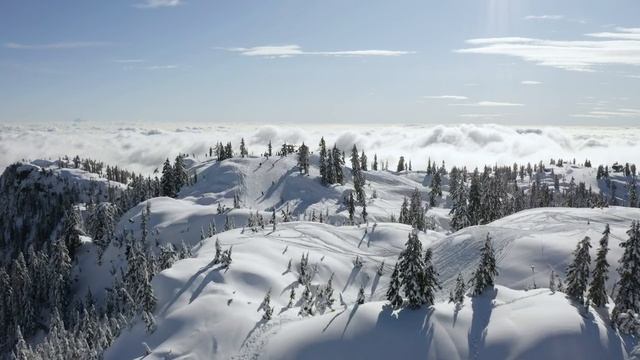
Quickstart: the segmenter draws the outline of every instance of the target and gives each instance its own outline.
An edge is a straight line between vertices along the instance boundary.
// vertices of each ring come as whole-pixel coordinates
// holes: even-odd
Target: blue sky
[[[640,2],[633,0],[540,0],[392,1],[366,0],[339,1],[97,0],[5,0],[0,3],[0,122],[46,122],[82,120],[104,122],[160,121],[164,122],[257,123],[488,123],[543,125],[640,125]]]

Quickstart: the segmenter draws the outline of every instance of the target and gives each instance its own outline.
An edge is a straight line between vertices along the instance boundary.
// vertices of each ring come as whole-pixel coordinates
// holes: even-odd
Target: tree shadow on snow
[[[164,308],[162,311],[164,314],[177,300],[179,298],[192,286],[197,278],[202,274],[207,271],[211,270],[216,264],[212,261],[203,267],[194,274],[193,274],[182,288]],[[215,269],[216,271],[220,270],[221,266]]]
[[[344,287],[341,292],[345,292],[349,285],[354,281],[361,269],[361,267],[358,267],[354,266],[346,282],[345,283]]]
[[[371,288],[370,295],[370,299],[372,298],[376,290],[381,276],[376,272]]]
[[[475,296],[471,298],[472,314],[473,312],[471,327],[468,334],[468,340],[469,358],[478,358],[485,345],[487,329],[491,316],[494,307],[493,302],[497,294],[497,289],[487,289],[479,296]]]

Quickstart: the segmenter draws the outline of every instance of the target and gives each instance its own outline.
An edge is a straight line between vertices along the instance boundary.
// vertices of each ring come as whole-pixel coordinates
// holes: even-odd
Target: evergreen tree
[[[79,211],[75,206],[72,205],[67,208],[63,221],[62,232],[62,237],[69,252],[70,257],[74,260],[78,249],[81,245],[81,241],[80,237],[85,235],[82,224],[82,220]]]
[[[348,206],[348,211],[350,224],[354,224],[355,206],[355,201],[353,196],[353,192],[351,192],[349,193]]]
[[[274,308],[270,305],[270,300],[271,290],[269,290],[265,295],[263,301],[259,307],[258,310],[262,310],[264,313],[262,317],[263,321],[267,321],[271,320]]]
[[[584,303],[584,294],[587,288],[589,277],[590,256],[589,251],[591,247],[590,238],[587,236],[577,244],[577,246],[573,254],[574,258],[572,263],[567,267],[567,287],[566,292],[569,297],[581,303]]]
[[[168,158],[167,158],[163,166],[161,180],[161,196],[173,197],[177,196],[176,195],[176,188],[174,176],[174,172],[170,162]]]
[[[356,194],[357,202],[360,204],[364,203],[366,200],[364,189],[365,181],[364,175],[362,172],[360,160],[357,148],[354,143],[351,154],[351,160],[352,174],[354,185],[354,190]]]
[[[344,163],[344,159],[339,149],[334,145],[332,152],[333,166],[333,170],[335,178],[333,183],[344,184],[344,176],[342,170]]]
[[[608,251],[608,245],[610,230],[609,224],[606,224],[603,236],[600,241],[600,246],[596,254],[595,265],[592,275],[592,281],[589,288],[588,295],[588,299],[595,307],[602,307],[608,303],[608,297],[606,293],[605,283],[608,279],[608,271],[609,265],[606,258]]]
[[[429,247],[425,252],[424,261],[424,271],[422,275],[422,283],[423,295],[424,303],[430,306],[434,304],[435,292],[437,289],[441,289],[440,285],[437,279],[438,274],[433,264],[432,259],[432,251]]]
[[[402,305],[403,301],[402,297],[400,293],[401,288],[400,275],[398,263],[395,263],[388,289],[386,293],[387,300],[393,308],[398,308]]]
[[[441,182],[440,172],[435,172],[432,178],[431,183],[431,187],[429,199],[429,204],[432,208],[433,207],[437,205],[437,199],[441,197],[442,197]]]
[[[397,166],[397,172],[401,172],[405,170],[405,161],[404,156],[400,156]]]
[[[378,165],[377,154],[374,153],[374,159],[372,165],[372,170],[377,171],[378,169]]]
[[[361,166],[361,170],[364,171],[368,171],[368,160],[366,155],[363,150],[360,157]]]
[[[301,174],[309,175],[309,149],[303,142],[301,146],[299,147],[298,152],[298,166]]]
[[[466,291],[466,285],[462,273],[459,273],[456,279],[456,284],[454,290],[450,293],[449,300],[450,303],[454,303],[458,308],[464,303]]]
[[[427,301],[424,297],[426,289],[425,288],[424,274],[425,266],[422,256],[422,246],[415,232],[411,232],[405,247],[400,256],[399,263],[401,278],[401,285],[409,306],[413,308],[418,308]]]
[[[298,315],[303,316],[310,316],[314,314],[313,303],[313,296],[309,287],[309,284],[305,284],[304,287],[301,300],[301,307]]]
[[[364,304],[365,300],[365,298],[364,289],[362,285],[359,289],[357,299],[356,301],[358,305],[360,305]]]
[[[173,169],[173,179],[175,188],[174,193],[175,195],[180,191],[182,187],[188,183],[188,176],[187,171],[185,167],[183,157],[182,155],[178,155],[175,159]]]
[[[244,138],[241,138],[240,149],[240,154],[242,158],[248,156],[248,150],[246,146]]]
[[[617,293],[614,301],[615,305],[612,315],[614,321],[619,327],[626,318],[633,317],[640,313],[640,277],[637,275],[640,274],[640,223],[633,221],[630,229],[626,232],[629,238],[625,241],[619,244],[624,250],[623,254],[620,260],[620,265],[618,269],[619,277],[617,284]]]
[[[329,172],[328,170],[328,166],[332,166],[332,164],[327,164],[327,153],[326,144],[324,138],[322,137],[319,144],[319,169],[321,177],[322,184],[327,184],[331,183],[328,176]]]
[[[552,293],[555,293],[557,289],[556,280],[556,275],[554,270],[552,270],[550,275],[549,282],[549,288]]]
[[[481,295],[487,288],[493,288],[495,282],[495,278],[498,274],[496,263],[495,253],[492,244],[490,235],[488,233],[485,242],[480,254],[480,261],[477,268],[474,273],[472,278],[473,290],[473,295],[476,296]]]
[[[269,140],[267,153],[268,157],[271,157],[272,155],[272,144],[271,140]]]

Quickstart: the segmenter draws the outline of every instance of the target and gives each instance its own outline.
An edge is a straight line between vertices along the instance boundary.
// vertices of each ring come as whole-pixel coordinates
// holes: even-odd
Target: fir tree
[[[378,169],[378,165],[377,154],[374,153],[374,159],[372,165],[372,170],[377,171]]]
[[[386,297],[390,304],[394,308],[398,308],[402,306],[403,300],[399,290],[401,290],[400,273],[398,263],[395,263],[388,289],[386,293]]]
[[[299,147],[298,152],[298,165],[300,173],[305,175],[309,175],[309,149],[303,142],[301,146]]]
[[[359,289],[357,298],[356,303],[359,305],[361,305],[365,303],[365,298],[364,289],[362,285]]]
[[[347,203],[348,207],[349,220],[350,224],[354,224],[355,206],[355,201],[353,196],[353,192],[351,192],[349,193],[348,204]]]
[[[161,192],[162,196],[172,197],[176,197],[176,188],[174,176],[174,172],[170,162],[168,158],[167,158],[163,166],[161,180]]]
[[[422,287],[424,303],[428,305],[434,305],[435,292],[437,289],[441,289],[440,285],[437,279],[438,274],[432,262],[432,251],[429,247],[425,252],[424,261],[424,271],[422,275]]]
[[[409,306],[413,308],[417,308],[426,302],[424,297],[425,293],[425,281],[423,281],[425,266],[422,256],[422,246],[415,232],[411,232],[407,241],[405,247],[400,256],[399,265],[401,276],[401,285]]]
[[[572,263],[567,267],[567,287],[566,292],[569,297],[581,303],[584,303],[584,294],[587,288],[589,277],[590,256],[589,251],[591,247],[590,238],[587,236],[577,244],[577,246],[573,254],[574,258]]]
[[[184,164],[183,157],[179,154],[174,161],[173,172],[173,179],[175,188],[174,193],[177,194],[183,186],[187,184],[188,180],[188,176],[187,171]]]
[[[352,176],[354,184],[354,190],[356,194],[357,202],[362,205],[366,200],[364,188],[365,182],[365,178],[362,172],[360,160],[357,148],[355,144],[354,144],[352,149],[351,156]]]
[[[614,321],[619,327],[626,318],[633,317],[640,313],[640,277],[637,275],[640,274],[640,223],[633,221],[630,229],[626,232],[629,238],[625,241],[619,244],[624,250],[623,254],[620,260],[620,265],[618,269],[619,279],[616,285],[618,290],[614,301],[615,305],[612,315]]]
[[[453,292],[450,292],[449,301],[451,303],[453,303],[458,307],[462,306],[464,302],[465,298],[466,290],[466,286],[465,281],[461,273],[459,273],[456,279],[456,284]]]
[[[442,196],[441,184],[441,180],[440,173],[436,171],[432,178],[431,183],[431,187],[429,197],[429,205],[434,208],[437,204],[437,200]]]
[[[261,310],[264,312],[262,318],[265,322],[271,320],[274,308],[270,305],[270,300],[271,290],[269,290],[265,295],[263,301],[258,309],[259,311]]]
[[[492,244],[490,235],[488,233],[485,242],[480,254],[480,261],[477,268],[474,273],[472,278],[473,290],[473,295],[476,296],[481,295],[487,288],[493,288],[495,282],[495,278],[498,274],[496,263],[495,253]]]
[[[248,150],[246,146],[244,138],[241,138],[240,147],[240,154],[242,158],[248,156]]]
[[[592,281],[589,288],[588,295],[588,299],[595,307],[602,307],[608,303],[608,297],[606,293],[605,283],[608,279],[608,271],[609,265],[606,258],[608,251],[608,243],[610,231],[609,224],[606,224],[603,236],[600,241],[600,246],[596,254],[595,265],[592,275]]]
[[[319,171],[321,176],[321,180],[322,184],[327,184],[331,183],[328,176],[329,172],[328,170],[328,166],[332,166],[332,164],[327,164],[327,153],[326,144],[324,138],[322,137],[319,144]]]

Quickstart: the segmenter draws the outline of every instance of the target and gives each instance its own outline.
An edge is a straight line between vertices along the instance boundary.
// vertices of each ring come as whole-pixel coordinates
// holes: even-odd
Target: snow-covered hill
[[[552,294],[546,289],[531,290],[534,275],[538,287],[547,287],[550,268],[563,273],[578,240],[590,235],[596,242],[605,223],[610,223],[612,231],[610,262],[614,265],[621,252],[618,245],[632,219],[640,218],[640,210],[613,207],[605,209],[540,209],[525,211],[487,225],[474,227],[446,236],[436,232],[419,233],[423,245],[434,249],[434,257],[444,288],[439,297],[443,301],[458,271],[469,274],[477,262],[479,249],[487,233],[491,233],[498,256],[499,275],[497,292],[471,300],[456,314],[452,305],[439,303],[432,309],[392,311],[383,305],[391,269],[411,230],[407,225],[385,223],[358,227],[302,222],[279,224],[275,232],[271,228],[254,232],[238,229],[222,233],[217,236],[224,249],[233,246],[233,262],[227,271],[212,263],[215,238],[206,239],[195,251],[195,257],[181,261],[156,276],[153,285],[159,300],[156,312],[158,331],[148,335],[141,323],[124,333],[106,353],[108,360],[143,356],[145,342],[153,352],[147,358],[312,358],[384,358],[398,353],[407,358],[456,359],[535,358],[562,359],[569,357],[587,359],[623,359],[626,353],[622,340],[608,325],[608,314],[594,311],[584,314],[560,293]],[[296,303],[302,289],[297,283],[297,264],[306,252],[317,271],[311,282],[316,285],[324,285],[333,273],[333,285],[337,300],[333,310],[311,317],[299,317],[297,305],[287,308],[291,286],[296,289]],[[270,290],[275,312],[273,320],[264,323],[258,310],[264,296]],[[354,305],[359,286],[364,286],[367,303],[359,306]],[[377,276],[376,269],[384,259],[386,268],[382,276]],[[353,265],[356,255],[365,261],[361,269]],[[286,271],[289,260],[293,263],[291,271]],[[530,265],[535,265],[535,276]]]

